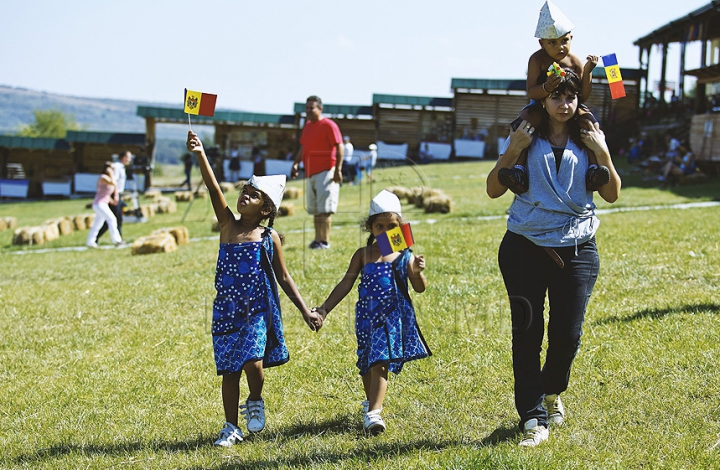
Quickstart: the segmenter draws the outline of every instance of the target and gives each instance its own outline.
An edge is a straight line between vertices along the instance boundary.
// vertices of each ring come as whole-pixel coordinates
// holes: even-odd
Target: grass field
[[[678,204],[720,201],[720,187],[715,179],[706,185],[659,190],[625,168],[622,198],[613,206],[598,200],[602,222],[598,235],[602,269],[588,310],[583,341],[564,400],[568,425],[551,431],[549,441],[536,449],[520,449],[513,399],[509,307],[496,260],[511,194],[492,201],[485,195],[485,180],[491,161],[379,169],[375,184],[342,187],[340,212],[334,217],[331,251],[308,251],[313,222],[295,199],[296,215],[278,219],[275,227],[286,234],[285,262],[309,305],[318,305],[342,276],[352,253],[367,237],[357,228],[371,197],[386,185],[414,186],[424,183],[452,195],[456,209],[448,215],[428,214],[405,204],[405,219],[412,221],[417,253],[427,256],[428,291],[413,296],[423,333],[434,354],[430,358],[407,364],[402,374],[391,377],[383,414],[389,430],[376,438],[363,437],[359,407],[363,396],[355,364],[353,321],[354,291],[335,309],[320,334],[310,333],[289,300],[281,295],[291,362],[267,371],[264,395],[269,420],[265,431],[230,449],[211,446],[223,422],[219,379],[215,373],[209,328],[218,237],[211,232],[212,208],[207,200],[195,200],[183,222],[194,241],[169,254],[132,256],[129,249],[82,250],[87,232],[77,232],[40,247],[11,246],[12,231],[0,231],[0,468],[306,468],[671,469],[720,468],[720,358],[718,318],[720,311],[720,205],[681,208]],[[86,199],[0,204],[0,216],[16,216],[20,225],[35,225],[53,217],[89,212]],[[157,215],[144,224],[125,224],[124,235],[130,241],[157,228],[180,225],[189,203],[179,203],[177,213]],[[226,195],[233,208],[238,193]]]

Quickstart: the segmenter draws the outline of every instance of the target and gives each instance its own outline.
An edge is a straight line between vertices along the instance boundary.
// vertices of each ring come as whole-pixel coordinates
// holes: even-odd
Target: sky
[[[341,0],[276,0],[272,1],[218,0],[192,1],[183,0],[0,0],[4,16],[0,36],[0,85],[81,97],[125,99],[182,105],[183,88],[217,94],[217,108],[292,115],[294,102],[303,102],[308,95],[319,95],[327,104],[371,105],[373,93],[438,97],[452,97],[451,78],[525,78],[529,56],[539,47],[534,35],[542,0],[367,0],[350,2]],[[615,53],[621,68],[639,68],[639,49],[633,41],[707,4],[710,0],[555,0],[556,4],[575,25],[572,52],[581,57]],[[667,81],[678,81],[679,45],[670,45]],[[687,69],[700,67],[699,42],[688,46]],[[650,59],[651,82],[659,79],[660,56],[655,48]]]

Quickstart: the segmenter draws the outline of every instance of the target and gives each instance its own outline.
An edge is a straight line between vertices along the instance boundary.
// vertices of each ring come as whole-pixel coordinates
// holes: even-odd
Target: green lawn
[[[715,179],[704,185],[662,191],[623,167],[624,189],[616,205],[598,202],[599,209],[629,209],[602,213],[598,240],[602,270],[589,307],[582,346],[574,366],[570,389],[562,395],[567,411],[567,426],[551,430],[549,441],[536,449],[519,449],[513,400],[509,308],[496,259],[512,194],[491,201],[485,193],[485,178],[493,162],[473,162],[377,170],[375,184],[342,187],[340,212],[333,218],[332,250],[307,251],[313,220],[304,213],[301,200],[294,200],[296,215],[276,220],[276,227],[288,237],[283,251],[290,271],[309,305],[319,304],[342,277],[352,253],[367,237],[358,227],[372,196],[386,185],[428,185],[451,194],[456,206],[451,214],[424,214],[421,209],[404,204],[405,218],[412,221],[417,252],[427,256],[428,291],[413,295],[421,327],[434,355],[406,365],[402,374],[391,377],[384,414],[389,430],[376,438],[363,437],[359,406],[364,395],[356,368],[353,323],[354,291],[335,309],[320,334],[310,333],[289,300],[281,294],[291,362],[266,372],[267,429],[240,445],[225,450],[211,446],[223,422],[219,379],[215,373],[209,328],[218,237],[211,232],[212,209],[208,200],[196,199],[183,222],[194,241],[169,254],[132,256],[129,249],[55,250],[83,246],[87,232],[78,232],[37,248],[11,246],[12,231],[0,232],[0,468],[436,468],[541,469],[720,468],[720,358],[718,316],[720,309],[720,205],[679,209],[678,203],[720,201],[720,187]],[[37,225],[50,218],[87,212],[85,199],[0,204],[0,216],[16,216],[20,225]],[[179,203],[177,213],[157,215],[144,224],[125,224],[124,235],[130,241],[157,228],[179,226],[189,203]],[[238,193],[226,195],[233,208]]]

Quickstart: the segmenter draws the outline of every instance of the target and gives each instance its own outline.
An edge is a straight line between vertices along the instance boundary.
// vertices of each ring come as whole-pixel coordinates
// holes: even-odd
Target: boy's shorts
[[[334,168],[333,169],[314,174],[307,179],[307,186],[306,209],[309,214],[329,214],[336,213],[339,200],[339,183],[333,182]]]

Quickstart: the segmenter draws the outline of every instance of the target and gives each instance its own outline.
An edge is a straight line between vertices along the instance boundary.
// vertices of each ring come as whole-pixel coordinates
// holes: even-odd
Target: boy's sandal
[[[521,194],[527,191],[528,189],[524,171],[517,168],[501,168],[498,172],[498,181],[516,194]]]

